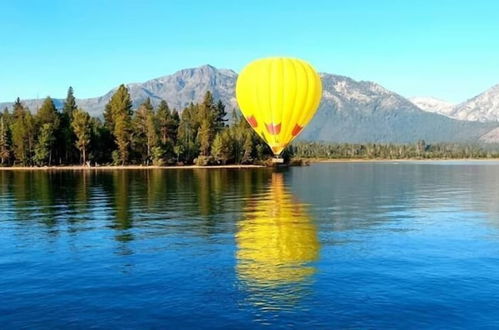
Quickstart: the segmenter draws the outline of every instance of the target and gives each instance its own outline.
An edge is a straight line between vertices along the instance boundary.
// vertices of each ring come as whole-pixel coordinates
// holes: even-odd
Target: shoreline
[[[135,170],[170,169],[174,170],[181,169],[244,169],[267,168],[273,168],[269,166],[252,164],[242,165],[211,165],[207,166],[193,165],[152,166],[136,165],[112,166],[113,165],[95,166],[90,167],[81,165],[59,166],[31,167],[14,166],[12,167],[0,167],[0,171],[41,171],[62,170],[85,171],[89,171],[93,170],[97,171],[102,170],[106,171],[111,170]],[[429,162],[499,162],[499,158],[476,158],[472,159],[466,158],[445,159],[438,158],[434,159],[302,159],[310,164],[317,163],[389,163],[412,162],[420,162],[422,163]]]
[[[77,165],[75,166],[56,166],[34,167],[23,167],[19,166],[11,167],[0,167],[0,171],[11,170],[37,171],[64,170],[86,171],[97,170],[140,170],[163,169],[245,169],[260,168],[264,168],[267,166],[259,165],[216,165],[208,166],[190,165],[158,166],[125,165],[123,166],[93,166],[89,167],[87,166]]]
[[[310,159],[309,162],[312,163],[359,163],[370,162],[374,163],[381,162],[434,162],[499,162],[499,158],[445,158],[423,159],[416,159],[418,158],[410,159],[366,159],[360,158],[358,159]]]

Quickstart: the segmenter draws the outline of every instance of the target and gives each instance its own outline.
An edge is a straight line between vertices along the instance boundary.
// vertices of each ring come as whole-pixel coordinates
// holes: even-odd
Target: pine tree
[[[186,162],[191,162],[197,156],[199,147],[197,143],[197,135],[199,126],[198,119],[198,106],[191,103],[188,107],[183,110],[180,121],[178,131],[178,139],[177,144],[181,146],[175,150],[182,150],[183,155]]]
[[[0,157],[1,165],[3,165],[9,160],[10,156],[10,144],[8,138],[8,128],[6,124],[5,123],[5,115],[0,116]]]
[[[243,152],[242,163],[250,163],[252,160],[251,156],[253,151],[253,142],[251,134],[248,131],[245,135],[243,145]]]
[[[225,164],[231,160],[232,148],[232,144],[229,132],[228,130],[224,130],[216,135],[213,142],[211,150],[211,154],[214,158],[217,163]]]
[[[217,110],[211,92],[207,91],[201,104],[199,104],[197,113],[198,123],[197,143],[199,146],[201,156],[206,156],[210,154],[210,146],[215,136],[216,130],[215,130]]]
[[[38,137],[37,142],[35,148],[34,160],[36,164],[41,166],[46,165],[47,161],[48,161],[50,165],[50,157],[51,147],[53,143],[54,139],[53,133],[54,129],[51,123],[43,123],[39,129]]]
[[[125,85],[121,84],[106,106],[104,117],[105,117],[106,125],[113,134],[117,148],[119,162],[123,165],[127,163],[129,155],[129,148],[131,140],[131,128],[132,104],[129,92]]]
[[[215,123],[214,128],[216,132],[219,132],[225,128],[227,119],[226,120],[227,113],[225,109],[225,106],[221,100],[219,100],[216,105],[215,114]]]
[[[67,96],[64,103],[63,108],[63,113],[68,115],[69,118],[72,118],[72,115],[73,111],[77,110],[76,100],[74,96],[74,91],[71,85],[68,89]]]
[[[115,123],[114,132],[115,141],[117,145],[118,149],[118,160],[121,165],[125,165],[127,163],[129,156],[130,134],[130,122],[126,115],[120,114],[114,118]]]
[[[75,159],[75,140],[76,138],[71,127],[72,117],[73,112],[77,109],[76,100],[74,96],[74,89],[70,86],[68,90],[66,99],[65,99],[62,111],[61,118],[60,129],[56,133],[60,142],[61,149],[60,154],[64,159],[64,163],[72,163]]]
[[[13,110],[11,126],[13,151],[15,159],[23,165],[30,165],[35,139],[35,127],[33,118],[29,110],[24,107],[19,98],[17,98],[13,106]]]
[[[202,121],[198,131],[198,135],[197,137],[199,145],[200,155],[204,156],[208,156],[210,153],[210,148],[212,141],[212,123],[207,119],[206,119]]]
[[[173,118],[170,110],[166,101],[162,100],[159,105],[156,112],[157,114],[158,129],[161,143],[165,145],[169,142],[171,133],[169,125]]]
[[[88,113],[82,110],[76,110],[72,111],[72,119],[71,126],[76,138],[75,144],[77,148],[80,152],[80,159],[82,160],[82,164],[86,164],[87,160],[87,156],[88,148],[91,142],[92,130],[92,122],[90,117]]]
[[[39,164],[48,160],[48,164],[51,165],[54,148],[55,136],[60,124],[60,119],[56,108],[51,98],[47,97],[38,111],[36,115],[36,121],[39,128],[38,130],[39,140],[37,144],[36,157]],[[42,157],[46,151],[47,153],[47,157]]]
[[[177,110],[175,108],[172,113],[172,117],[170,122],[169,125],[169,132],[172,134],[169,134],[169,138],[175,143],[177,142],[178,136],[178,130],[180,122],[180,116]]]
[[[152,149],[158,145],[158,139],[156,119],[153,107],[149,98],[147,98],[145,102],[141,104],[139,108],[135,113],[133,123],[134,133],[133,131],[135,149],[137,150],[142,157],[143,161],[147,164],[151,161],[152,155]]]
[[[37,112],[36,117],[37,123],[41,125],[46,124],[48,123],[53,125],[55,129],[57,127],[58,127],[60,123],[60,119],[56,108],[54,104],[52,99],[50,97],[46,97],[40,108]]]

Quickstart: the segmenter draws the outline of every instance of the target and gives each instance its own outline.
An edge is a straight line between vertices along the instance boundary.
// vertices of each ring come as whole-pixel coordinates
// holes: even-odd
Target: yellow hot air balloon
[[[291,141],[300,134],[303,129],[313,117],[320,103],[322,92],[321,78],[311,65],[302,60],[293,58],[273,57],[256,60],[247,65],[239,75],[236,86],[236,95],[239,106],[245,118],[261,138],[269,145],[277,157]]]

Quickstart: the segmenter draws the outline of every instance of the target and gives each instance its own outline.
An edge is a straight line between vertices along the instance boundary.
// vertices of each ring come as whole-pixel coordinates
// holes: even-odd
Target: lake
[[[373,163],[321,163],[279,171],[268,169],[172,169],[89,171],[0,171],[0,323],[2,328],[237,328],[458,328],[499,327],[499,162],[377,162]]]

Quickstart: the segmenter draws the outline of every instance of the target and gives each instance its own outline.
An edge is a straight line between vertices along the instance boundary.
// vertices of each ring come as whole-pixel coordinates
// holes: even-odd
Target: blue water
[[[8,328],[280,328],[499,328],[499,164],[483,162],[440,162],[404,163],[343,163],[319,164],[276,172],[269,169],[97,171],[93,172],[47,171],[0,171],[0,328]]]

